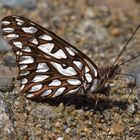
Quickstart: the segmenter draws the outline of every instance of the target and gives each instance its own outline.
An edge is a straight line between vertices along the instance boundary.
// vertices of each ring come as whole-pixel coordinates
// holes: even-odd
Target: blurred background
[[[17,15],[26,17],[33,21],[54,32],[59,36],[83,52],[88,56],[96,63],[98,67],[109,66],[112,64],[133,32],[140,22],[140,0],[76,0],[38,0],[12,0],[8,1],[4,0],[0,0],[0,21],[4,17],[10,15]],[[61,110],[61,104],[59,108],[50,106],[46,109],[43,104],[38,104],[25,99],[18,94],[19,90],[19,86],[16,80],[18,70],[17,69],[15,61],[15,56],[12,52],[11,48],[0,34],[0,88],[1,94],[0,98],[1,102],[0,109],[0,139],[9,139],[11,138],[16,139],[20,138],[25,140],[32,139],[56,139],[61,140],[65,139],[69,140],[73,137],[76,137],[72,139],[91,139],[96,137],[99,140],[104,138],[107,139],[118,138],[123,139],[128,138],[137,139],[140,135],[140,123],[138,114],[134,115],[136,119],[135,123],[129,124],[132,118],[122,116],[119,113],[118,121],[112,125],[107,120],[101,123],[99,119],[95,136],[91,130],[90,124],[86,121],[90,119],[91,115],[87,115],[80,111],[77,113],[87,116],[81,120],[79,119],[80,122],[76,122],[76,118],[81,117],[68,113],[67,117],[61,120],[57,115],[62,111],[56,113],[56,110]],[[138,58],[121,67],[124,73],[133,74],[137,80],[137,87],[134,92],[133,96],[135,96],[134,100],[137,104],[137,109],[140,109],[138,100],[140,99],[139,91],[140,87],[140,59]],[[119,63],[123,62],[137,55],[140,55],[140,28],[134,38],[130,43],[119,60]],[[120,90],[122,89],[117,87],[120,85],[127,87],[128,83],[134,79],[127,77],[125,77],[121,84],[117,82],[114,88]],[[131,115],[136,112],[134,103],[129,109]],[[122,126],[122,118],[128,118],[128,119]],[[74,120],[73,121],[68,116],[72,116]],[[119,121],[121,125],[117,125]],[[115,121],[115,119],[110,121],[111,122]],[[70,124],[75,121],[75,124]],[[70,119],[69,122],[66,120]]]

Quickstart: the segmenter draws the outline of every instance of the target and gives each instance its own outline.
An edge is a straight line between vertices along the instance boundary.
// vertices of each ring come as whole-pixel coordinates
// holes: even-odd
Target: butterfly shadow
[[[117,107],[123,110],[126,110],[127,108],[128,101],[121,101],[108,99],[107,97],[105,98],[100,98],[99,97],[98,102],[96,102],[97,98],[94,99],[94,97],[92,100],[87,98],[84,96],[77,96],[69,95],[71,96],[56,97],[58,98],[51,99],[47,99],[33,100],[36,102],[46,103],[52,106],[59,106],[60,103],[63,103],[65,109],[67,106],[71,106],[74,105],[75,107],[75,109],[82,109],[86,111],[87,110],[92,110],[96,112],[97,111],[102,112],[108,109],[110,109],[114,107]]]

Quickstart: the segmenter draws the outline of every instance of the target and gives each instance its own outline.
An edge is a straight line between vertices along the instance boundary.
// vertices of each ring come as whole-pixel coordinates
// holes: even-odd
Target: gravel
[[[19,82],[16,80],[13,81],[13,77],[17,76],[17,71],[15,63],[15,57],[7,43],[0,37],[0,86],[0,139],[8,140],[13,139],[25,139],[34,140],[38,139],[49,140],[93,140],[91,139],[100,140],[138,140],[140,137],[140,99],[139,74],[140,64],[138,59],[133,60],[126,65],[122,66],[122,73],[136,73],[137,83],[132,93],[128,92],[132,89],[133,81],[128,77],[118,75],[114,80],[110,81],[111,86],[110,93],[108,97],[98,94],[99,100],[95,110],[95,103],[87,100],[81,97],[78,98],[78,102],[73,101],[68,106],[64,106],[69,102],[70,98],[65,98],[55,101],[33,101],[25,98],[24,94],[19,93]],[[61,1],[41,0],[40,2],[34,0],[32,5],[18,1],[10,1],[11,3],[0,1],[0,16],[1,20],[4,16],[18,14],[29,18],[47,28],[74,45],[92,59],[99,67],[106,66],[110,66],[114,61],[125,44],[140,20],[139,16],[140,14],[138,2],[129,0],[127,3],[120,0],[116,1],[114,0],[102,1],[104,0],[94,2],[89,0],[87,1],[82,0],[74,1],[75,0],[67,1],[63,0]],[[135,41],[131,42],[119,60],[119,64],[136,55],[140,54],[140,50],[139,46],[140,42],[140,36],[138,32],[135,37]],[[32,3],[32,0],[28,0],[29,3]],[[130,99],[128,97],[130,93]]]

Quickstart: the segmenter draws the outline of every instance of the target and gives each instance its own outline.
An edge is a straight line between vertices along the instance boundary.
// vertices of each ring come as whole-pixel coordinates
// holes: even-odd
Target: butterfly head
[[[108,72],[106,74],[106,78],[109,79],[113,79],[116,75],[116,74],[121,72],[121,67],[120,69],[119,65],[116,64],[116,65],[108,69]]]
[[[112,79],[116,76],[116,74],[121,72],[121,69],[120,68],[117,64],[112,67],[107,67],[102,69],[101,71],[101,75],[100,76],[102,80],[102,81],[106,81]]]

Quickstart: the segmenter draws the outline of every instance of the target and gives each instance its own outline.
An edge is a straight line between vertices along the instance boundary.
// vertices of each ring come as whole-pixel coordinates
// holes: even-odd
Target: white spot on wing
[[[21,73],[20,71],[20,76],[24,76],[29,74],[31,72],[27,71],[22,71]]]
[[[14,19],[17,21],[17,25],[21,26],[24,22],[23,20],[19,19]]]
[[[22,70],[28,67],[26,66],[28,65],[21,65],[19,66],[20,70]]]
[[[65,94],[65,95],[72,94],[78,91],[79,87],[78,88],[71,90],[66,93]]]
[[[21,84],[25,84],[29,81],[25,78],[24,78],[21,80]]]
[[[81,83],[81,81],[76,79],[68,79],[67,82],[72,85],[80,85]]]
[[[38,47],[39,49],[46,53],[50,53],[54,46],[54,44],[52,43],[45,43],[47,44],[43,44]]]
[[[97,77],[97,71],[93,65],[86,59],[84,59],[90,68],[94,71],[95,77]]]
[[[10,23],[9,21],[2,21],[2,24],[7,25],[11,24]]]
[[[85,74],[86,80],[90,83],[92,80],[92,76],[88,73]]]
[[[9,33],[13,32],[15,30],[13,28],[7,27],[8,28],[3,28],[3,31]]]
[[[18,38],[20,36],[16,34],[10,34],[8,35],[7,36],[7,37],[12,38]]]
[[[80,61],[73,61],[74,64],[81,70],[83,65]]]
[[[37,67],[36,72],[46,72],[50,69],[49,68],[46,63],[39,63]]]
[[[42,84],[39,84],[34,86],[31,88],[32,89],[28,91],[30,92],[34,92],[40,90],[42,88]]]
[[[30,42],[36,45],[38,44],[38,42],[36,38],[32,38],[28,40],[30,41]]]
[[[27,94],[27,96],[25,97],[29,98],[34,97],[34,94]]]
[[[21,26],[23,23],[19,22],[17,22],[17,25]]]
[[[48,35],[45,34],[38,37],[44,40],[48,40],[48,41],[52,40],[52,37]]]
[[[16,55],[20,55],[18,56],[22,55],[22,52],[20,51],[18,51],[17,50]]]
[[[23,89],[25,86],[26,85],[22,85],[20,88],[20,91],[23,90]]]
[[[32,26],[28,27],[22,27],[22,29],[24,32],[33,34],[33,33],[37,32],[37,28],[36,28]]]
[[[51,86],[60,86],[61,85],[61,81],[59,80],[54,80],[48,85]]]
[[[60,49],[56,52],[55,53],[51,53],[52,49],[53,49],[54,45],[53,43],[46,43],[48,44],[43,44],[38,47],[40,50],[58,59],[64,58],[68,58],[67,57],[63,50],[61,49]]]
[[[85,73],[89,72],[89,69],[86,65],[85,69]]]
[[[58,89],[57,90],[53,96],[51,97],[55,97],[61,95],[66,88],[64,87],[62,87]]]
[[[52,65],[62,74],[68,76],[72,76],[77,74],[77,73],[74,69],[73,67],[69,67],[65,69],[64,70],[60,64],[55,62],[51,62]]]
[[[29,64],[34,62],[34,59],[30,56],[21,56],[19,64]]]
[[[53,54],[49,54],[52,56],[58,59],[64,58],[65,60],[67,57],[63,50],[61,49],[58,50],[58,51]]]
[[[52,90],[47,90],[41,94],[41,97],[48,96],[51,92],[52,94]]]
[[[22,49],[24,52],[31,52],[31,49],[28,47],[26,47]]]
[[[22,43],[18,41],[17,42],[13,42],[14,45],[19,48],[22,48]]]
[[[67,52],[72,56],[75,56],[75,53],[73,49],[74,48],[70,48],[66,47]]]
[[[48,78],[50,76],[44,75],[36,75],[33,79],[32,81],[35,82],[40,82]]]

